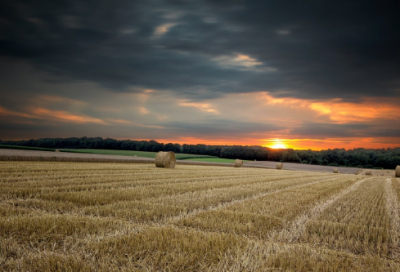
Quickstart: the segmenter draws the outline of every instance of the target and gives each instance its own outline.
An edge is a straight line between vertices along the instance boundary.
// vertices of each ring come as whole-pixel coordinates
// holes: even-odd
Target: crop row
[[[301,177],[305,177],[298,174],[286,177],[276,174],[270,174],[266,175],[265,172],[258,175],[227,176],[219,177],[221,176],[198,177],[194,177],[189,174],[173,177],[166,178],[160,175],[147,176],[139,175],[117,177],[113,176],[91,177],[71,180],[70,183],[61,182],[54,184],[44,184],[40,182],[19,183],[7,184],[2,185],[3,188],[1,192],[2,195],[12,195],[15,197],[26,197],[26,195],[31,195],[58,192],[76,192],[83,191],[106,190],[125,188],[132,188],[142,186],[162,186],[166,184],[171,184],[202,183],[206,182],[215,184],[217,186],[224,186],[228,187],[242,184],[245,180],[246,184],[275,181],[276,180],[291,179]],[[307,177],[315,177],[310,175]]]
[[[387,210],[384,186],[385,180],[374,178],[365,182],[352,192],[346,195],[339,201],[327,209],[317,218],[307,223],[307,230],[304,235],[304,239],[309,242],[317,244],[325,244],[337,249],[345,249],[358,254],[363,253],[385,255],[388,253],[388,247],[391,242],[389,233],[390,225],[390,217]]]
[[[234,271],[400,271],[400,262],[387,260],[392,250],[399,250],[390,234],[397,234],[395,213],[388,213],[399,199],[392,196],[400,193],[400,182],[394,178],[390,183],[384,178],[371,178],[365,181],[363,177],[353,175],[281,171],[277,170],[190,166],[180,166],[174,169],[159,169],[145,165],[117,164],[87,164],[87,169],[84,164],[43,162],[0,162],[4,167],[0,172],[0,270],[13,271]],[[305,231],[295,244],[271,242],[270,235],[283,229],[287,229],[322,202],[324,209],[305,223]],[[18,173],[18,164],[23,171]]]
[[[244,180],[234,186],[229,186],[225,183],[219,182],[209,182],[174,184],[159,186],[145,186],[128,189],[108,190],[100,190],[84,192],[67,193],[55,192],[43,192],[39,195],[35,195],[36,198],[16,199],[8,199],[8,203],[15,205],[19,207],[15,212],[25,209],[35,209],[44,210],[50,212],[63,212],[76,213],[88,215],[110,216],[132,220],[140,222],[159,220],[184,213],[187,213],[197,209],[203,209],[240,199],[244,199],[264,193],[271,192],[314,182],[325,181],[320,177],[304,177],[291,179],[285,178],[269,180]]]
[[[317,202],[353,184],[357,180],[344,177],[343,178],[327,181],[287,190],[256,199],[246,200],[242,202],[220,210],[204,211],[193,217],[183,219],[177,223],[178,225],[202,229],[212,231],[221,231],[230,233],[241,234],[262,238],[268,237],[270,232],[286,225],[297,216],[303,212],[309,209]]]
[[[81,245],[70,249],[56,248],[42,248],[38,250],[32,250],[22,247],[12,239],[6,239],[0,238],[0,245],[3,249],[0,253],[0,267],[5,270],[26,271],[156,271],[302,271],[399,271],[400,267],[398,263],[372,255],[356,256],[351,254],[313,247],[306,244],[279,244],[250,240],[242,237],[224,233],[204,232],[192,229],[182,229],[166,226],[168,227],[149,227],[140,231],[135,231],[122,235],[111,236],[96,240],[84,240]]]

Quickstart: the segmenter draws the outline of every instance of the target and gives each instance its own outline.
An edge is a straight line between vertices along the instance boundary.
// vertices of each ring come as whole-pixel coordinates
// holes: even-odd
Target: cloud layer
[[[400,20],[397,11],[399,7],[396,2],[350,1],[323,2],[307,1],[214,1],[210,0],[188,1],[98,1],[58,1],[44,5],[42,1],[12,1],[0,3],[0,67],[3,72],[0,76],[0,139],[25,138],[53,136],[99,136],[119,138],[161,139],[180,142],[188,139],[212,143],[262,144],[264,139],[311,139],[335,142],[331,139],[345,139],[348,147],[369,138],[368,145],[385,147],[398,145],[400,137],[400,75]]]

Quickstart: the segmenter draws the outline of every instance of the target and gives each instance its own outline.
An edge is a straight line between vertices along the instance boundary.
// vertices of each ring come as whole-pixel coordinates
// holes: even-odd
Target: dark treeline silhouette
[[[233,146],[211,145],[198,144],[194,145],[190,144],[182,144],[184,145],[170,143],[164,144],[153,140],[147,141],[121,140],[117,140],[109,138],[93,137],[94,138],[85,137],[79,138],[73,137],[71,138],[46,138],[16,141],[0,141],[0,144],[47,148],[99,149],[133,150],[140,151],[172,151],[176,153],[181,153],[211,155],[216,157],[225,158],[264,161],[262,160],[300,163],[320,165],[343,166],[370,168],[379,168],[394,169],[396,165],[400,165],[400,148],[374,149],[367,149],[359,148],[350,150],[340,149],[331,149],[320,151],[304,150],[282,149],[274,149],[258,146]]]

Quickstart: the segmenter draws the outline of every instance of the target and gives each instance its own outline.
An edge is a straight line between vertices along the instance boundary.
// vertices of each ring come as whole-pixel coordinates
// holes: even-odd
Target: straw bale
[[[397,165],[395,172],[395,177],[397,177],[395,178],[400,177],[400,165]]]
[[[242,167],[243,163],[243,160],[236,159],[234,165],[234,167]]]
[[[60,150],[58,149],[56,149],[55,152],[60,152]]]
[[[155,163],[156,167],[167,168],[174,168],[176,163],[176,158],[174,152],[170,151],[169,152],[165,152],[159,151],[161,152],[158,152],[155,158]]]
[[[338,169],[336,168],[334,168],[333,171],[333,173],[338,173]]]
[[[366,170],[365,175],[372,175],[372,172],[371,171],[367,171]]]
[[[277,163],[276,165],[276,169],[282,169],[283,167],[283,163]]]

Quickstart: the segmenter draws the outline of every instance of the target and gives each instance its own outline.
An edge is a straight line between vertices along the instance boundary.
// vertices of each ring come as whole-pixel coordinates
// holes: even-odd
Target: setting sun
[[[283,149],[287,148],[286,145],[280,142],[275,143],[274,145],[270,146],[270,148],[277,149]]]

